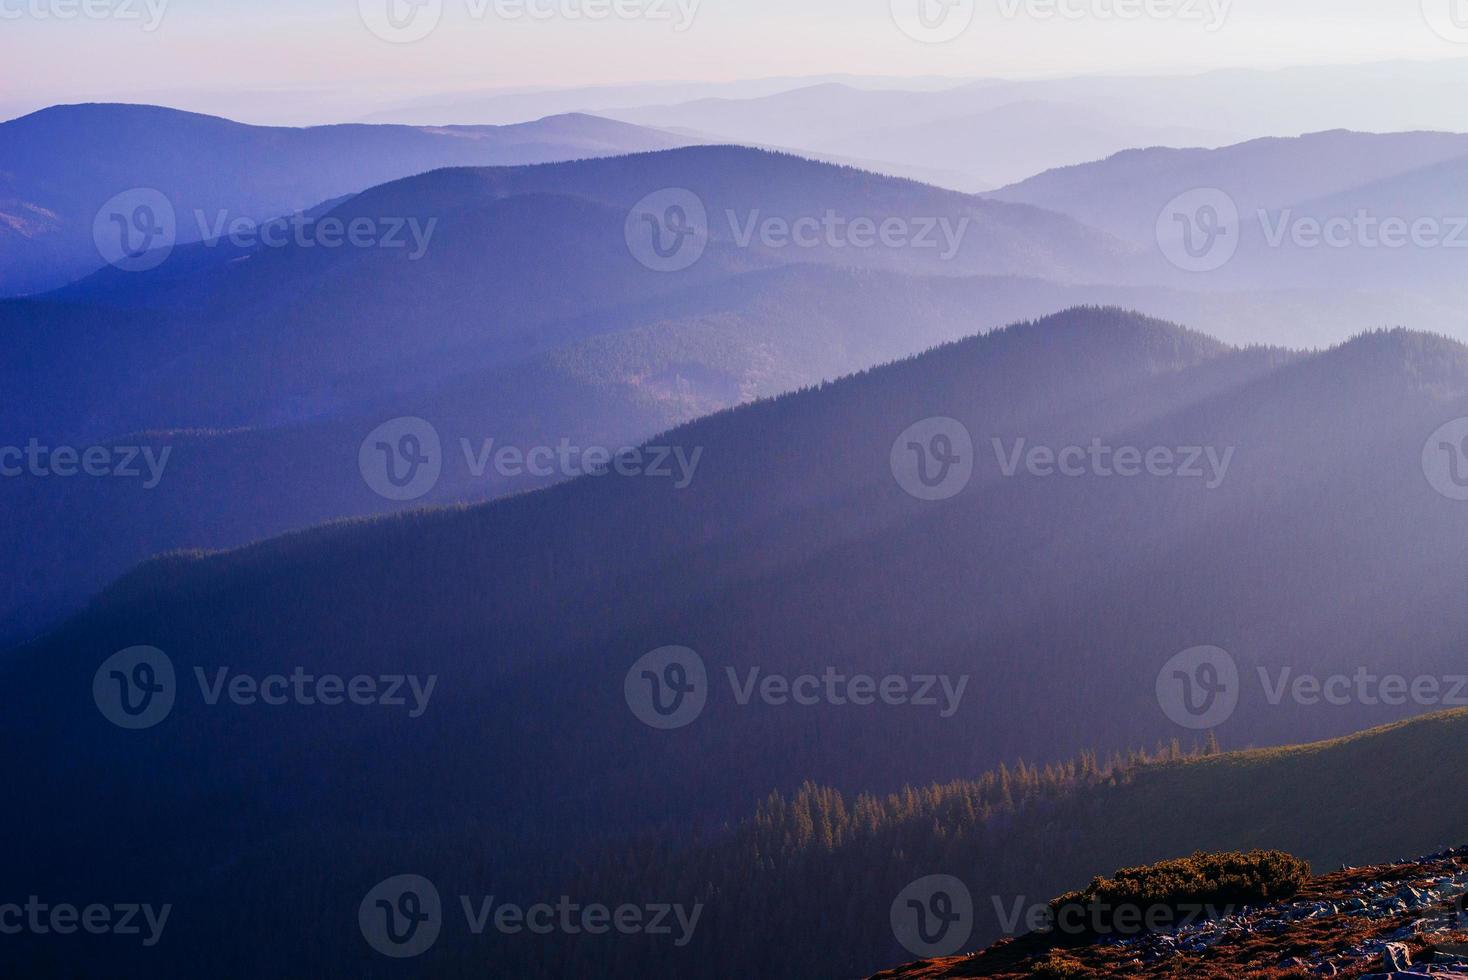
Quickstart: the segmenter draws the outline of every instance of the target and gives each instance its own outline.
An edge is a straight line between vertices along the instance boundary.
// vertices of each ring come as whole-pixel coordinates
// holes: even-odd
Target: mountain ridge
[[[200,848],[253,853],[250,887],[348,895],[378,879],[354,851],[363,841],[380,860],[451,880],[468,866],[512,892],[543,893],[604,847],[665,830],[675,841],[721,828],[769,791],[792,792],[811,778],[838,791],[884,793],[986,770],[1015,757],[1052,759],[1182,737],[1156,693],[1157,672],[1176,652],[1208,642],[1232,653],[1243,679],[1279,665],[1326,674],[1355,668],[1451,673],[1468,616],[1452,601],[1459,509],[1432,491],[1421,470],[1421,441],[1451,413],[1464,414],[1462,348],[1405,334],[1346,346],[1347,359],[1301,373],[1322,355],[1228,347],[1195,332],[1114,309],[1078,309],[705,418],[667,432],[657,441],[702,456],[696,478],[680,490],[664,479],[587,477],[484,505],[325,527],[218,556],[165,558],[135,573],[57,631],[0,658],[6,684],[36,693],[0,720],[27,771],[68,773],[67,784],[17,801],[6,818],[70,841],[107,840],[90,826],[135,779],[150,787],[138,847],[111,864],[73,847],[65,868],[17,868],[77,890],[106,874],[213,891],[169,832],[209,801],[229,800],[243,822],[191,831]],[[88,698],[98,662],[139,642],[166,652],[185,681],[197,670],[436,674],[442,678],[430,712],[405,729],[380,716],[220,711],[181,695],[173,716],[141,740],[119,740]],[[952,716],[896,709],[860,715],[829,704],[805,711],[734,699],[721,686],[725,675],[820,673],[823,661],[842,673],[981,677]],[[989,439],[1038,445],[1238,446],[1238,456],[1215,490],[1198,480],[1006,477],[990,458]],[[671,643],[699,652],[713,684],[703,716],[670,737],[637,721],[623,694],[629,664]],[[1424,707],[1274,705],[1250,689],[1217,733],[1227,743],[1275,744],[1340,734],[1419,713]],[[904,492],[891,448],[908,425],[941,414],[967,426],[977,454],[971,484],[945,502],[926,502]],[[275,838],[336,856],[348,879],[301,883],[287,848],[270,859],[250,822],[269,811]],[[354,814],[375,812],[371,829],[289,814]],[[383,795],[422,802],[411,814],[371,810]],[[1316,506],[1321,486],[1352,486],[1337,509]],[[303,751],[354,760],[324,776]],[[1400,364],[1416,345],[1427,365],[1452,357],[1436,374]]]
[[[196,240],[183,217],[195,210],[263,223],[398,177],[451,164],[538,161],[686,145],[688,139],[583,113],[503,127],[439,128],[347,124],[325,127],[265,127],[159,106],[118,103],[83,103],[50,107],[0,124],[0,229],[0,296],[34,295],[58,288],[106,264],[94,237],[94,219],[108,202],[130,193],[141,203],[141,191],[153,191],[171,204],[179,218],[175,230],[180,245]],[[39,207],[55,218],[21,236],[17,216]],[[100,140],[109,147],[104,157],[90,151]]]

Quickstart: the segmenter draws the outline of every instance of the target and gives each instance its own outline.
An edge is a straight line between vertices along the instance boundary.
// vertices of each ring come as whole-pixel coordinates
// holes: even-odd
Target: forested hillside
[[[1468,711],[1458,710],[1327,743],[1219,754],[1216,746],[1168,747],[1099,759],[1090,753],[1060,765],[1002,767],[975,779],[904,789],[891,795],[845,794],[809,783],[790,795],[774,794],[727,836],[686,850],[655,843],[624,849],[576,883],[579,893],[663,896],[665,901],[706,903],[694,942],[676,951],[649,942],[636,949],[584,940],[551,950],[512,949],[514,968],[535,976],[600,975],[631,978],[649,971],[693,977],[741,975],[804,978],[860,976],[913,956],[895,943],[888,921],[890,904],[910,881],[931,874],[953,875],[968,886],[973,902],[971,949],[1029,932],[1039,907],[1096,876],[1202,851],[1277,849],[1301,856],[1321,870],[1437,851],[1468,839],[1468,789],[1446,787],[1438,775],[1468,764]],[[1371,801],[1390,799],[1394,819],[1382,821]]]
[[[6,819],[59,841],[134,840],[122,854],[72,844],[65,861],[21,869],[72,888],[147,881],[191,897],[271,891],[279,903],[230,907],[262,928],[300,902],[340,902],[395,868],[526,896],[553,888],[601,847],[657,831],[675,843],[726,825],[771,791],[793,793],[808,779],[850,795],[945,781],[1016,759],[1057,759],[1186,737],[1158,701],[1158,674],[1177,652],[1209,643],[1229,652],[1246,682],[1234,713],[1216,724],[1225,745],[1277,744],[1333,735],[1427,711],[1427,704],[1272,702],[1256,672],[1455,674],[1465,615],[1455,596],[1458,504],[1435,491],[1422,466],[1423,441],[1465,406],[1468,350],[1440,338],[1402,332],[1372,334],[1325,353],[1233,349],[1194,332],[1115,309],[1077,309],[678,428],[654,441],[702,461],[688,482],[607,473],[482,506],[336,524],[220,555],[166,557],[137,569],[56,634],[5,656],[4,683],[36,693],[1,720],[32,793],[13,804]],[[431,709],[411,721],[389,713],[239,712],[200,701],[192,679],[221,669],[261,674],[292,671],[438,676]],[[95,711],[91,678],[109,654],[142,642],[168,653],[186,692],[164,724],[125,739]],[[750,673],[944,677],[964,693],[934,707],[779,704],[737,696]],[[1231,463],[1190,477],[1061,477],[1001,463],[1018,439],[1040,446],[1212,447]],[[685,729],[657,732],[629,711],[624,682],[639,657],[672,644],[696,650],[709,669],[707,708]],[[913,422],[939,415],[961,420],[975,442],[973,478],[946,501],[915,499],[893,462],[893,445]],[[231,944],[216,921],[178,930],[199,945]],[[333,855],[304,881],[296,854]],[[279,956],[331,959],[331,948],[296,948]],[[200,822],[224,800],[234,817]]]

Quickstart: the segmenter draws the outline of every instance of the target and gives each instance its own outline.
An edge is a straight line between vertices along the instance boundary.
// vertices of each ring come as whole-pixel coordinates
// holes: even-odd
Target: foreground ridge
[[[1100,938],[1084,946],[1038,933],[1003,941],[970,956],[921,961],[877,974],[871,980],[926,980],[953,977],[1021,978],[1182,977],[1223,980],[1236,977],[1289,978],[1338,977],[1406,980],[1423,977],[1468,979],[1468,845],[1413,860],[1356,868],[1313,878],[1290,900],[1248,907],[1239,912],[1166,930]]]

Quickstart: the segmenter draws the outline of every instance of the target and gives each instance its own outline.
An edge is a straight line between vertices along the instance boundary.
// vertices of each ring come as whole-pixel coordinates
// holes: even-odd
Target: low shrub
[[[1109,878],[1096,877],[1086,889],[1062,895],[1049,904],[1061,931],[1091,935],[1140,931],[1179,924],[1237,910],[1243,906],[1291,898],[1312,875],[1307,861],[1279,851],[1255,851],[1251,852],[1203,853],[1142,867],[1121,869]]]

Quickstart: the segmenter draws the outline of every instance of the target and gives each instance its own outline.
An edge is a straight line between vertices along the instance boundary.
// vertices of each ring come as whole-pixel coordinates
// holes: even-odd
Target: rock
[[[1393,972],[1399,972],[1409,970],[1412,966],[1412,959],[1409,948],[1405,944],[1397,943],[1388,943],[1383,953],[1384,965],[1387,970]]]

